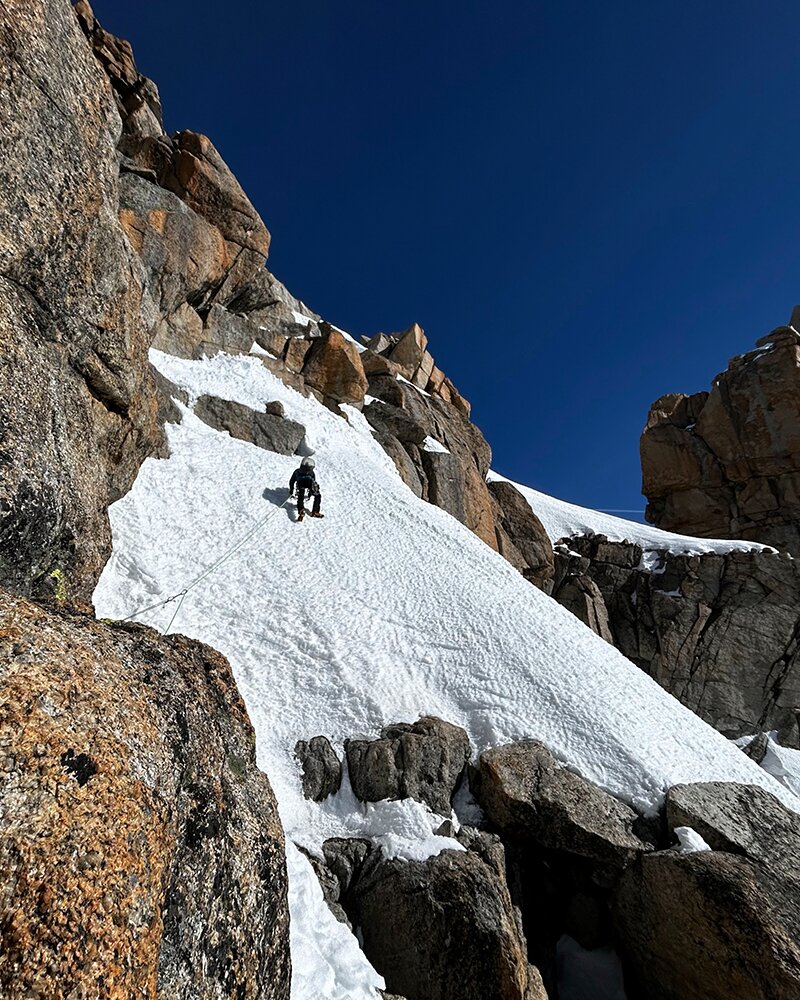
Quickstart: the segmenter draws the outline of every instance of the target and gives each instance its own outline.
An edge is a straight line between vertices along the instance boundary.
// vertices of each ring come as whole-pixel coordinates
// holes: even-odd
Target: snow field
[[[677,554],[693,555],[713,552],[724,554],[732,551],[775,550],[759,543],[739,540],[720,540],[699,538],[663,531],[653,526],[630,521],[616,516],[585,508],[550,496],[506,478],[492,470],[488,477],[490,481],[503,481],[511,483],[521,492],[541,521],[553,543],[577,535],[603,534],[611,541],[625,541],[639,545],[645,550],[644,554],[667,551]]]
[[[293,750],[296,740],[326,734],[340,751],[346,737],[373,736],[388,723],[434,714],[467,729],[475,751],[529,736],[540,739],[568,766],[647,815],[657,811],[668,786],[681,781],[730,780],[760,784],[796,807],[795,796],[550,598],[526,582],[518,572],[448,514],[416,498],[402,482],[359,411],[346,407],[347,421],[285,386],[253,357],[218,356],[197,362],[151,352],[155,367],[195,398],[205,392],[257,408],[280,399],[289,418],[305,424],[307,445],[314,450],[326,519],[293,523],[293,504],[281,509],[297,458],[276,455],[212,430],[185,408],[182,425],[168,426],[171,458],[145,461],[133,489],[110,509],[115,548],[94,595],[98,616],[119,618],[181,589],[274,508],[262,531],[188,596],[173,629],[210,643],[229,658],[256,732],[258,761],[274,788],[288,839],[317,852],[325,837],[363,835],[377,837],[391,855],[422,858],[457,842],[432,835],[440,820],[417,802],[359,804],[346,781],[341,792],[321,805],[304,800]],[[347,931],[342,940],[307,861],[289,846],[296,1000],[371,997],[378,980]],[[172,605],[142,619],[163,629],[174,611]]]

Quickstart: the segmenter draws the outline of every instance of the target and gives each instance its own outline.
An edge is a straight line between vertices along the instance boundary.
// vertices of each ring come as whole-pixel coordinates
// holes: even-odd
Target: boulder
[[[800,918],[797,904],[799,883],[784,881],[779,871],[737,855],[713,852],[684,853],[668,851],[641,855],[623,875],[615,899],[615,923],[628,994],[658,1000],[792,1000],[800,995]]]
[[[639,853],[652,849],[651,839],[638,815],[628,806],[559,764],[543,744],[532,739],[486,751],[480,755],[479,769],[472,782],[473,792],[487,818],[503,837],[516,844],[555,851],[587,859],[612,872],[622,871]]]
[[[385,727],[377,740],[349,740],[344,743],[350,778],[354,793],[361,801],[412,798],[425,803],[436,813],[449,817],[451,801],[470,755],[469,739],[463,729],[433,717],[425,717],[413,724],[397,724]]]
[[[800,816],[787,808],[773,795],[761,787],[725,782],[710,782],[674,785],[667,791],[666,816],[669,828],[688,826],[700,834],[713,850],[743,855],[781,870],[782,876],[800,886]]]
[[[326,398],[360,407],[363,403],[368,383],[360,358],[357,347],[340,332],[329,326],[323,325],[323,336],[313,341],[302,368],[302,373],[307,385],[321,393]]]
[[[689,397],[677,394],[665,396],[652,405],[641,441],[643,491],[648,498],[647,519],[667,530],[714,538],[742,538],[760,541],[797,555],[800,551],[800,346],[795,329],[783,326],[758,342],[758,349],[731,359],[727,369],[715,378],[710,392]]]
[[[195,406],[195,414],[208,425],[218,430],[228,432],[232,437],[249,442],[263,449],[286,455],[291,455],[296,453],[305,436],[305,429],[303,425],[271,413],[255,411],[242,404],[206,395],[200,397]]]
[[[0,994],[10,997],[91,997],[214,998],[234,995],[245,1000],[289,1000],[289,924],[284,843],[276,802],[267,779],[256,765],[253,732],[227,661],[217,651],[180,635],[165,637],[142,625],[108,625],[77,613],[51,611],[0,591],[0,770],[0,867],[4,875],[0,892]]]
[[[410,378],[419,366],[426,351],[427,343],[427,338],[419,324],[414,323],[398,337],[397,341],[391,349],[389,353],[390,360],[401,368],[405,376]]]
[[[489,491],[500,507],[499,525],[523,558],[527,568],[522,573],[533,583],[545,590],[555,570],[552,544],[543,525],[521,493],[510,482],[494,481],[488,484]],[[499,519],[495,518],[496,525]]]
[[[414,1000],[547,1000],[537,971],[529,964],[524,941],[503,876],[472,851],[446,851],[423,862],[380,859],[362,872],[352,892],[353,921],[360,929],[365,953],[378,972],[385,977],[387,989]]]
[[[47,594],[55,571],[66,579],[71,600],[88,603],[112,545],[106,507],[129,489],[144,458],[163,449],[156,393],[146,353],[157,314],[146,292],[144,275],[117,219],[118,183],[116,144],[122,126],[111,89],[68,4],[11,0],[0,7],[0,132],[3,154],[0,158],[0,458],[0,582],[22,593]]]
[[[342,764],[327,738],[323,736],[317,736],[308,741],[298,741],[295,747],[295,754],[302,767],[302,780],[304,796],[315,801],[321,801],[340,790],[342,776]]]

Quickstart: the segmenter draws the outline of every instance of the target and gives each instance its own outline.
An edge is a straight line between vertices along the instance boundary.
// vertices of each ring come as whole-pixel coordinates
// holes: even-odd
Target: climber
[[[291,497],[297,489],[297,501],[298,521],[302,521],[305,515],[304,503],[306,494],[314,497],[313,506],[309,516],[320,518],[325,516],[320,512],[321,494],[314,472],[315,464],[313,458],[307,457],[302,459],[300,466],[291,476],[289,487]]]

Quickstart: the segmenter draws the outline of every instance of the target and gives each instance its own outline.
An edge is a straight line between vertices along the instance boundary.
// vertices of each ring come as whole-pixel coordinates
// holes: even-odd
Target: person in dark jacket
[[[321,494],[314,471],[315,465],[313,458],[307,457],[302,460],[299,468],[292,473],[289,486],[291,497],[297,490],[297,501],[298,521],[302,521],[305,515],[305,508],[304,504],[306,495],[313,496],[313,506],[309,516],[317,518],[325,517],[320,511],[321,501]]]

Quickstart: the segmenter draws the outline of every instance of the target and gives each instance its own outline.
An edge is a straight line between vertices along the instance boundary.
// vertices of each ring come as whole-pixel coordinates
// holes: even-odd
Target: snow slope
[[[700,554],[708,552],[725,553],[737,550],[747,551],[758,550],[775,551],[769,547],[755,542],[736,540],[718,540],[692,537],[664,531],[650,525],[633,522],[612,515],[581,507],[553,497],[506,478],[491,470],[488,479],[509,482],[521,492],[542,522],[552,542],[556,542],[577,535],[604,534],[610,541],[626,541],[640,545],[646,552],[667,551],[678,554]]]
[[[326,520],[293,523],[293,507],[282,508],[295,458],[276,455],[208,428],[186,409],[182,425],[169,427],[171,458],[145,461],[133,489],[110,509],[115,549],[94,595],[98,616],[119,618],[177,591],[269,514],[261,532],[187,597],[174,629],[203,640],[228,655],[256,731],[258,760],[274,787],[288,838],[315,850],[326,836],[363,832],[381,837],[390,854],[421,857],[456,843],[431,834],[439,822],[418,802],[358,804],[348,786],[322,806],[303,800],[293,748],[297,739],[324,733],[340,746],[347,736],[376,735],[380,726],[432,713],[466,728],[477,751],[518,738],[538,737],[568,766],[646,813],[653,813],[673,782],[731,780],[760,784],[797,808],[793,794],[680,704],[450,516],[416,498],[402,482],[360,413],[347,407],[348,421],[286,387],[253,357],[224,356],[193,362],[151,352],[156,368],[195,397],[208,393],[260,408],[269,400],[282,400],[289,418],[304,423],[316,460]],[[306,859],[290,848],[295,974],[294,998],[372,998],[379,981],[348,934],[350,949],[332,923]],[[164,629],[174,607],[141,618]]]

